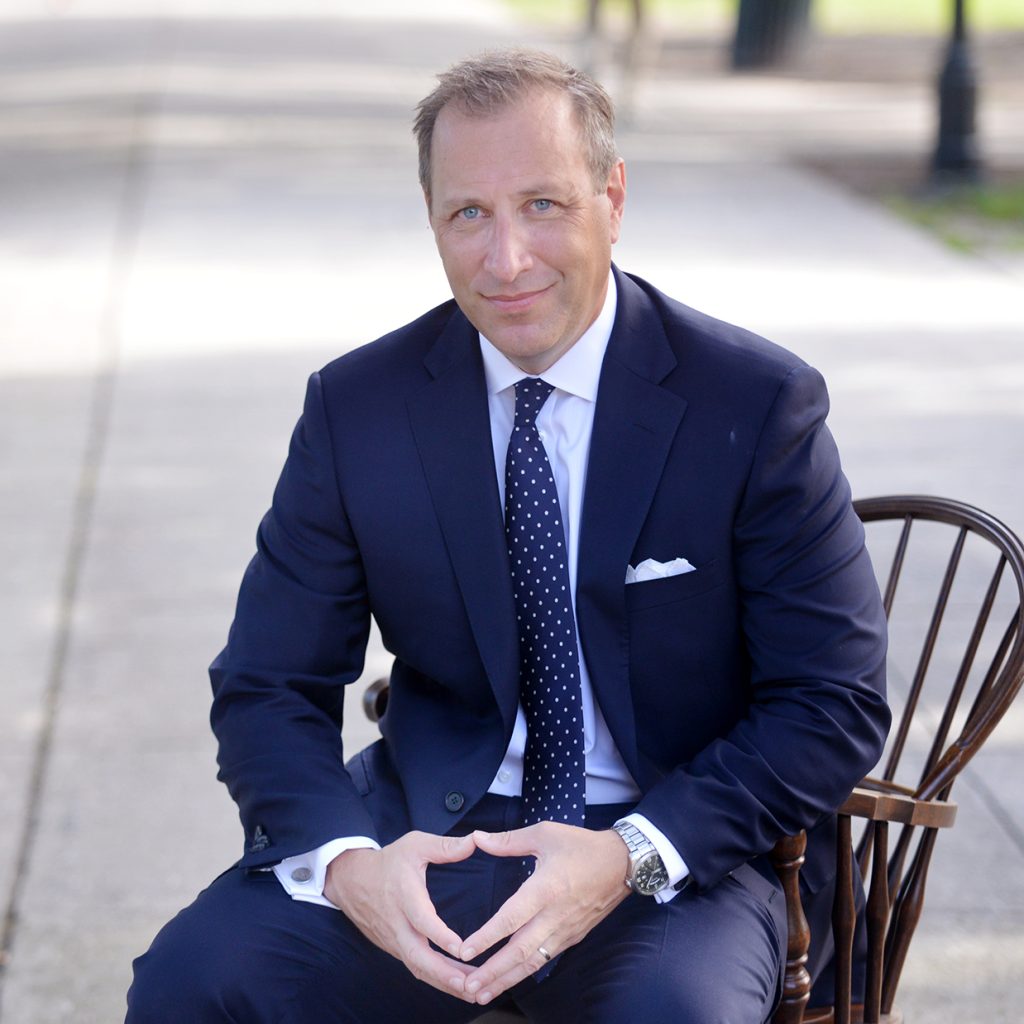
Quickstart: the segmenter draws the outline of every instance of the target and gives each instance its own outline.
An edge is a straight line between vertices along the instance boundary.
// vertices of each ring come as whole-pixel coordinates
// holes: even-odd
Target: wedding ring
[[[552,955],[548,952],[544,946],[538,947],[538,951],[543,958],[544,958],[545,962],[550,962]]]

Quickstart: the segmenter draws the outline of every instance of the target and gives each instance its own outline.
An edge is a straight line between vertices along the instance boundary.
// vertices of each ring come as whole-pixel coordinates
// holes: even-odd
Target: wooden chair
[[[803,967],[809,939],[799,902],[796,878],[802,854],[802,835],[782,842],[774,854],[787,891],[790,931],[785,999],[772,1024],[897,1024],[903,1019],[893,1005],[908,950],[922,912],[929,867],[939,830],[953,826],[957,807],[949,798],[953,784],[1004,715],[1024,682],[1024,545],[1004,524],[976,508],[946,499],[908,495],[855,501],[855,509],[866,526],[877,572],[885,548],[890,562],[882,593],[890,629],[889,692],[895,723],[877,777],[866,779],[839,810],[838,892],[832,920],[836,949],[834,1005],[805,1010],[810,982]],[[851,957],[855,919],[852,871],[858,870],[867,885],[866,923],[868,951],[864,1004],[854,1004],[851,992]],[[862,824],[856,847],[853,841],[853,819]]]
[[[806,839],[802,833],[779,841],[772,857],[786,893],[789,939],[783,999],[772,1024],[901,1024],[893,1003],[909,946],[922,911],[929,866],[939,830],[953,826],[957,806],[948,799],[953,783],[999,722],[1024,682],[1024,545],[1007,527],[983,511],[953,500],[921,496],[900,496],[858,500],[854,507],[868,530],[868,544],[878,572],[886,554],[889,565],[883,584],[883,600],[890,628],[889,695],[895,722],[877,778],[866,778],[839,810],[838,886],[833,918],[836,955],[834,1005],[807,1009],[811,982],[805,966],[810,938],[800,902],[799,875]],[[851,985],[855,914],[853,870],[867,882],[868,959],[864,1003],[855,1003]],[[377,680],[364,694],[364,710],[377,722],[387,706],[387,680]],[[490,1011],[477,1021],[498,1024],[523,1019],[514,1009]],[[861,823],[855,846],[853,819]]]

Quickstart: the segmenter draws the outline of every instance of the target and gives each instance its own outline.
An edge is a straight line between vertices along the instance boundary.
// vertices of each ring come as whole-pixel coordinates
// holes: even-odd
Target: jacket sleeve
[[[878,588],[833,439],[824,424],[829,404],[824,383],[817,371],[802,365],[787,373],[763,424],[732,530],[741,630],[750,667],[747,712],[725,735],[711,742],[688,763],[677,767],[643,797],[637,807],[673,841],[699,885],[710,886],[742,863],[770,849],[779,837],[816,825],[835,810],[879,758],[891,719],[885,700],[886,625]]]
[[[341,737],[345,685],[360,677],[370,621],[363,567],[347,522],[334,467],[320,378],[316,373],[309,381],[303,414],[296,426],[271,508],[258,529],[257,552],[245,572],[228,641],[210,669],[214,698],[210,719],[218,741],[219,775],[238,807],[246,838],[244,866],[265,865],[316,847],[340,835],[361,835],[376,839],[375,828],[345,767]]]

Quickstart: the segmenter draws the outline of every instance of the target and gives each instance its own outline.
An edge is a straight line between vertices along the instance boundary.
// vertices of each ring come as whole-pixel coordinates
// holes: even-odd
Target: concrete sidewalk
[[[309,372],[333,356],[411,318],[448,295],[416,187],[409,113],[442,65],[489,44],[540,43],[571,53],[571,39],[545,37],[510,20],[498,3],[376,1],[370,6],[337,0],[224,0],[215,19],[199,0],[9,0],[0,16],[0,548],[6,583],[0,593],[0,892],[6,902],[0,1019],[5,1024],[120,1020],[131,964],[158,927],[241,850],[237,814],[215,777],[205,668],[225,638],[238,583],[283,457]],[[663,63],[635,89],[632,114],[620,137],[632,187],[618,262],[693,305],[771,336],[821,368],[831,385],[834,427],[856,495],[921,491],[968,499],[1024,530],[1024,276],[961,256],[797,164],[810,152],[872,152],[880,134],[926,153],[931,99],[925,88],[724,77]],[[1015,709],[960,786],[961,824],[940,846],[900,999],[908,1020],[1019,1022],[1024,991],[1024,712]],[[354,712],[346,738],[354,750],[373,734]],[[386,670],[387,656],[376,643],[367,657],[367,679]],[[1008,127],[999,145],[1024,147]]]

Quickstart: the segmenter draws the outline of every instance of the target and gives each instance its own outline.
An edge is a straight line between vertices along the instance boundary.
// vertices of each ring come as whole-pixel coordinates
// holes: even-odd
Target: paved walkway
[[[0,623],[0,896],[6,906],[0,1016],[5,1024],[120,1020],[130,961],[168,916],[238,853],[240,837],[233,808],[215,778],[205,667],[224,639],[236,590],[311,369],[421,311],[447,294],[415,185],[409,113],[441,65],[481,46],[512,41],[569,47],[512,23],[495,3],[304,0],[7,0],[0,15],[0,467]],[[621,140],[632,188],[618,261],[694,305],[771,335],[819,365],[831,383],[835,427],[856,494],[920,490],[969,498],[1024,530],[1024,277],[945,251],[936,242],[798,165],[808,153],[872,153],[879,137],[926,152],[931,99],[926,88],[725,77],[663,56],[656,72],[639,85]],[[939,849],[925,919],[908,968],[902,1001],[911,1021],[1019,1021],[1024,985],[1024,714],[1016,710],[960,789],[963,826]],[[349,743],[362,744],[370,732],[354,714]],[[366,675],[381,673],[388,659],[374,646]],[[999,146],[1020,146],[1007,117]]]

